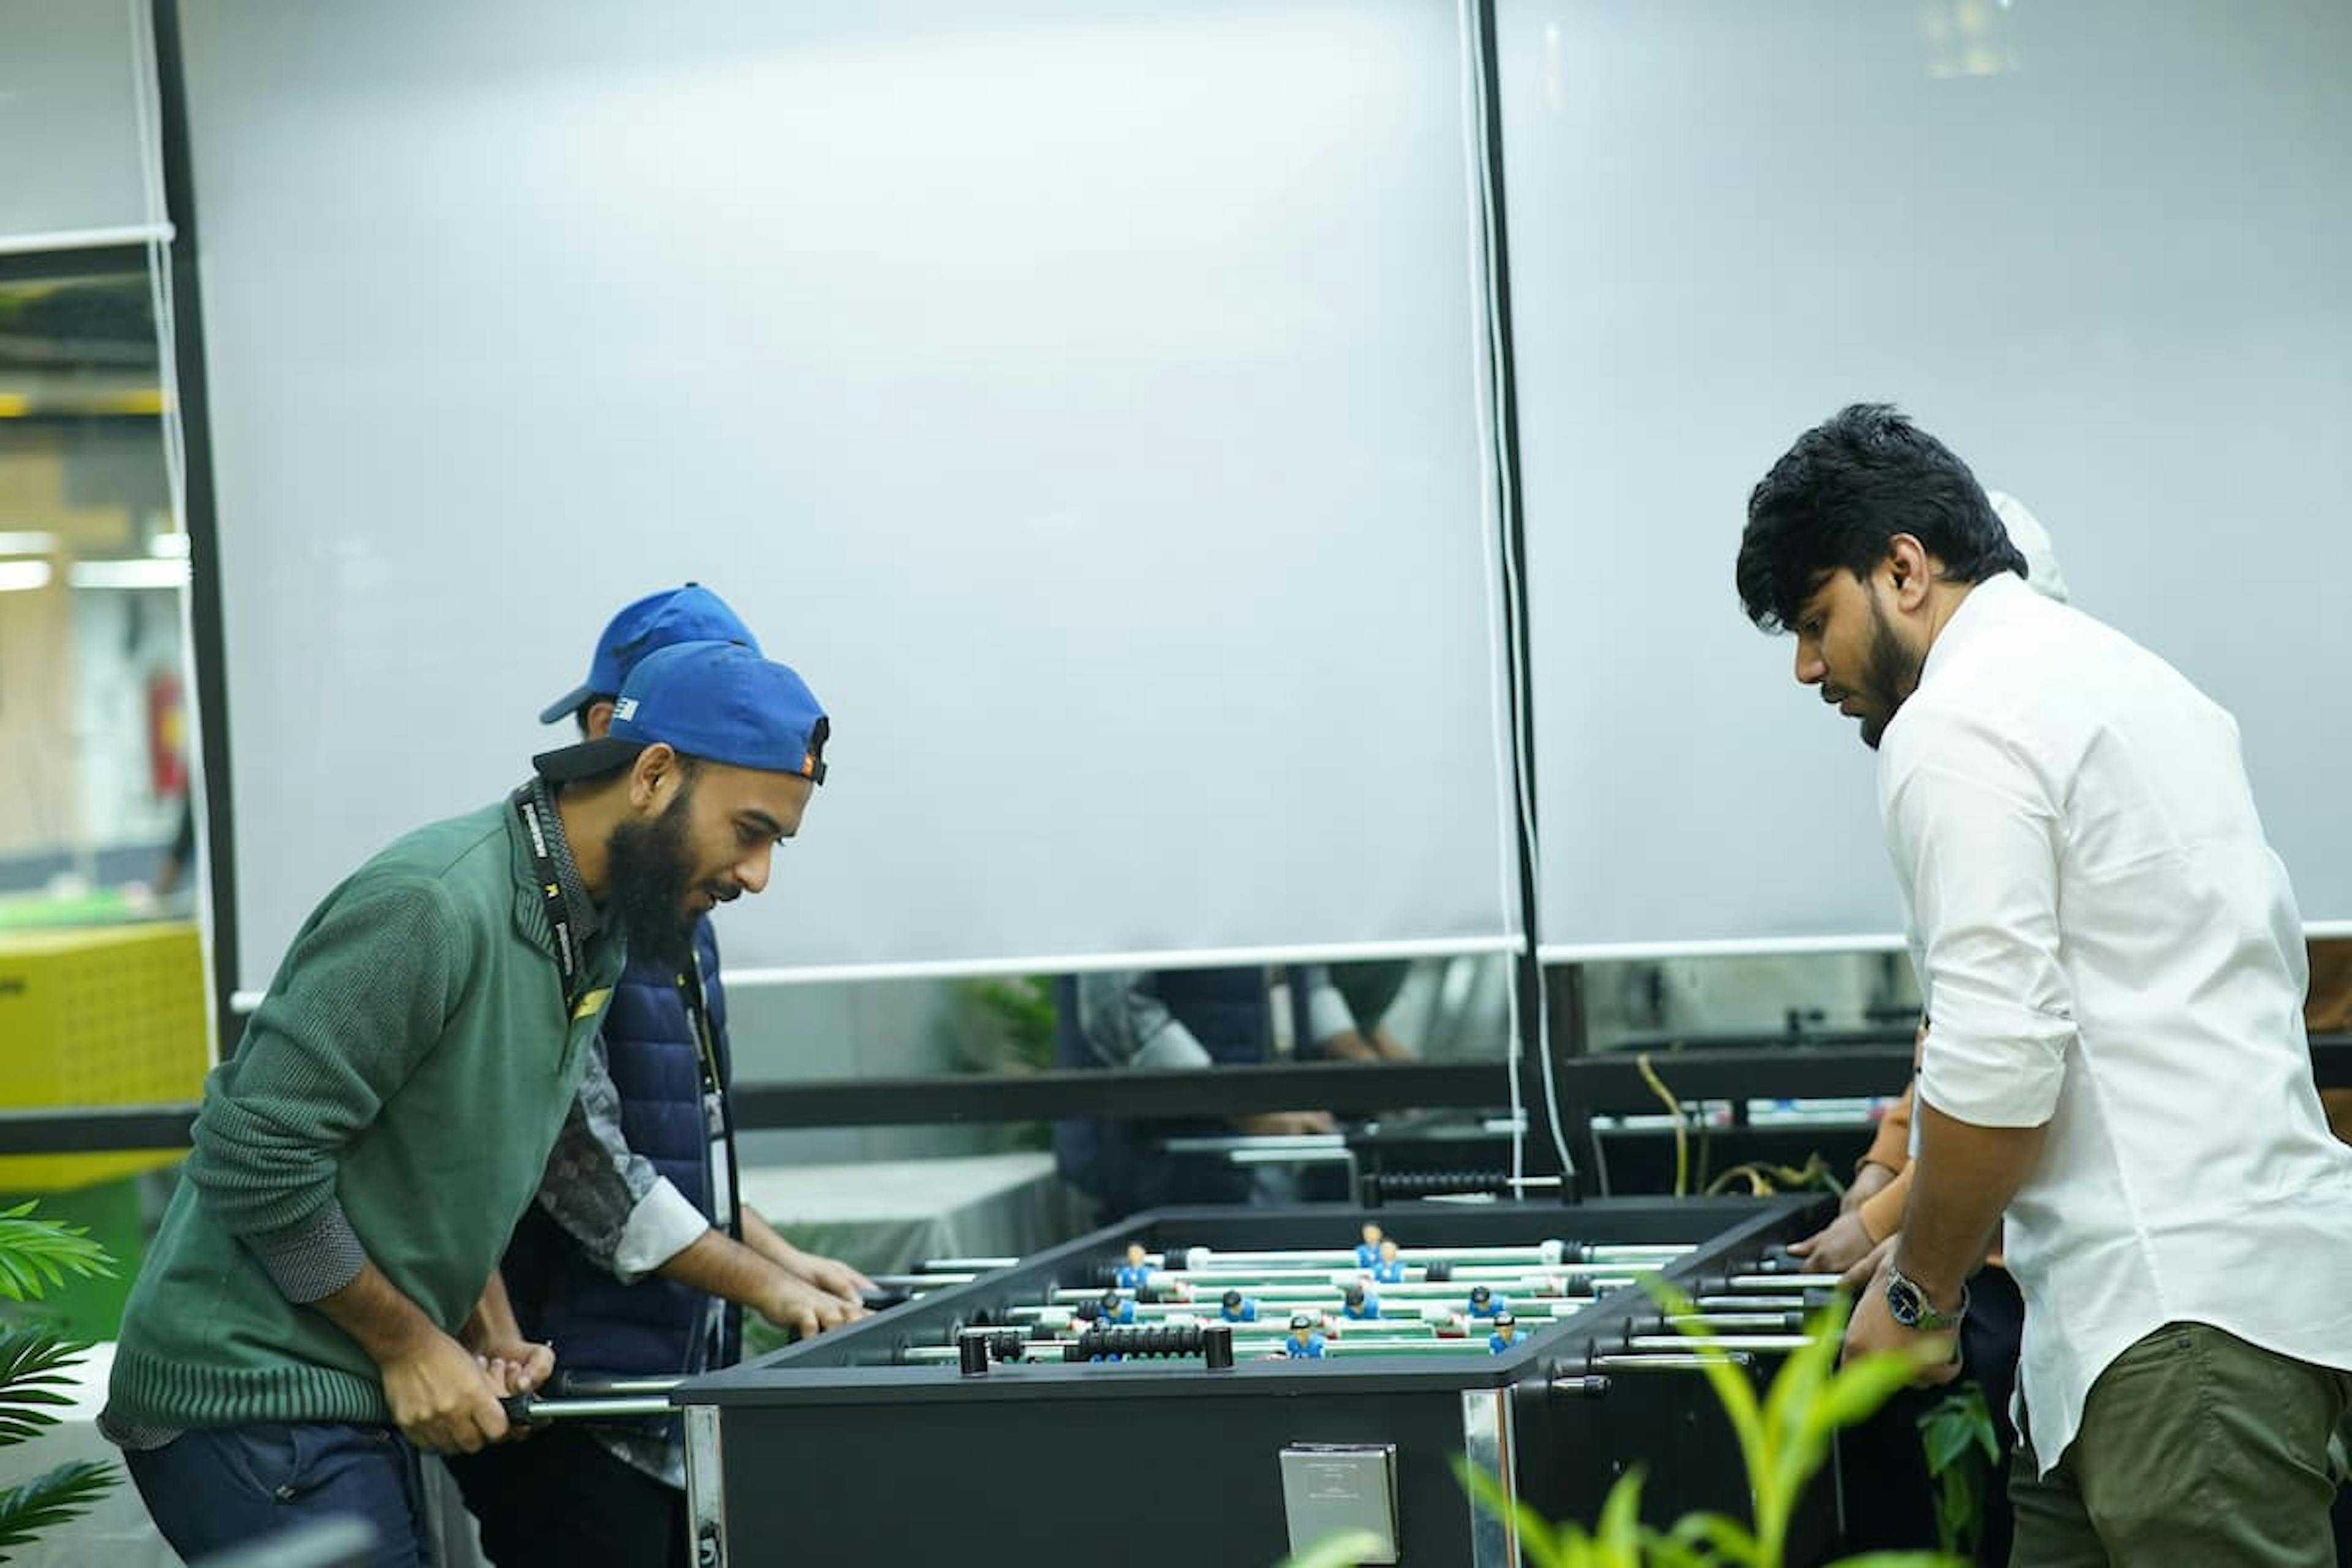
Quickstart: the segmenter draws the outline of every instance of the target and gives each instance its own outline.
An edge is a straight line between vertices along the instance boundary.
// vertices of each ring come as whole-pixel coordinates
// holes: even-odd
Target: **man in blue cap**
[[[709,918],[697,916],[685,951],[634,944],[577,1100],[557,1144],[537,1202],[519,1226],[501,1268],[518,1342],[552,1342],[573,1375],[686,1375],[730,1364],[740,1354],[741,1306],[806,1335],[863,1315],[860,1295],[873,1285],[852,1268],[794,1249],[749,1205],[736,1205],[730,1092],[731,1063],[718,950]],[[528,1444],[499,1446],[451,1463],[498,1568],[541,1563],[586,1565],[686,1562],[683,1436],[677,1417],[605,1426],[556,1425]],[[755,637],[715,593],[694,583],[633,602],[614,616],[600,637],[586,681],[541,712],[542,721],[576,721],[589,763],[612,735],[618,695],[641,660],[677,643],[718,639],[757,652]],[[694,786],[669,811],[687,810]]]
[[[357,1515],[375,1530],[380,1564],[425,1562],[417,1449],[472,1452],[508,1435],[499,1396],[535,1386],[552,1367],[549,1352],[497,1333],[484,1286],[542,1177],[628,950],[687,952],[697,916],[768,881],[773,845],[796,832],[823,772],[827,718],[798,675],[739,644],[701,640],[666,648],[641,660],[619,691],[608,736],[539,758],[536,774],[505,800],[413,833],[371,858],[327,896],[295,937],[235,1055],[209,1076],[183,1180],[128,1303],[102,1419],[165,1538],[190,1561],[318,1518]]]

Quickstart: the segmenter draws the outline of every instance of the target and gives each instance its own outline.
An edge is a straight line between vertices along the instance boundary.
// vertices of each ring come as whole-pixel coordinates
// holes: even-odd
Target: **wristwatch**
[[[1890,1265],[1885,1292],[1889,1312],[1896,1323],[1908,1330],[1926,1332],[1950,1331],[1959,1327],[1968,1309],[1968,1293],[1964,1286],[1958,1306],[1949,1313],[1937,1310],[1931,1304],[1926,1292],[1918,1284]]]

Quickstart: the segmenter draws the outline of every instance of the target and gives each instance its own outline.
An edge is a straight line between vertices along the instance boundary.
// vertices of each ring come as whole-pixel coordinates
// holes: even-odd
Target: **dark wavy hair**
[[[1737,584],[1744,610],[1753,623],[1769,632],[1792,626],[1802,605],[1828,574],[1843,568],[1863,578],[1880,562],[1895,534],[1913,534],[1941,563],[1944,580],[1976,584],[2006,570],[2024,575],[2027,565],[1975,478],[1959,458],[1887,405],[1854,404],[1802,435],[1752,490],[1737,563]]]

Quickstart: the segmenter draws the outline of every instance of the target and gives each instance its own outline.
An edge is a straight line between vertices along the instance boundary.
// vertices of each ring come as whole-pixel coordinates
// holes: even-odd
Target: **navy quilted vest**
[[[584,1258],[560,1227],[534,1205],[517,1229],[502,1268],[525,1337],[555,1343],[560,1368],[578,1373],[656,1374],[686,1372],[705,1322],[706,1296],[684,1285],[654,1275],[626,1286]],[[632,961],[618,985],[603,1029],[608,1066],[621,1100],[625,1139],[708,1216],[713,1210],[701,1101],[699,1054],[691,1020],[672,971]],[[707,918],[698,924],[696,938],[722,1087],[732,1080],[715,935]],[[727,1310],[720,1365],[733,1363],[740,1351],[740,1309]]]

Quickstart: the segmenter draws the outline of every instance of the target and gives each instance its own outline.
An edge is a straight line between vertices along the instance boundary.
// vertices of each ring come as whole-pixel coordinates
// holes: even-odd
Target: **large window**
[[[68,254],[0,258],[0,923],[18,926],[194,908],[191,680],[183,632],[189,551],[173,508],[162,420],[164,396],[150,278],[143,256]]]

